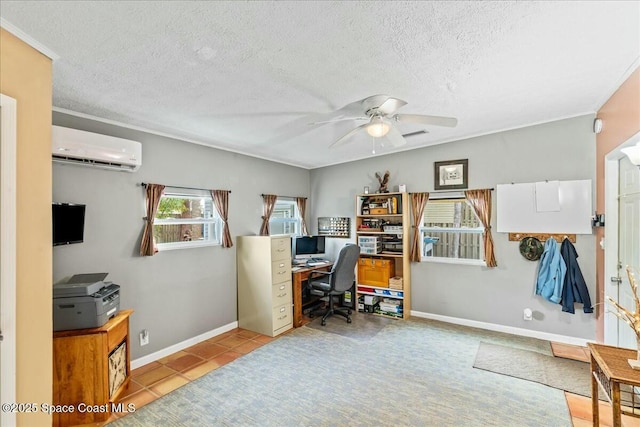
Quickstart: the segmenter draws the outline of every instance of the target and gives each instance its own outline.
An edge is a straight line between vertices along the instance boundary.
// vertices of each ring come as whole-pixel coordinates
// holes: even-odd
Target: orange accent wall
[[[0,92],[15,99],[17,104],[17,212],[16,329],[17,334],[16,351],[16,395],[18,403],[51,403],[52,395],[52,237],[51,228],[52,176],[51,150],[52,92],[52,61],[4,29],[0,29]],[[40,411],[31,414],[17,413],[17,426],[51,426],[51,416]]]
[[[631,75],[609,99],[597,113],[597,117],[603,120],[603,131],[596,136],[596,212],[603,213],[605,208],[604,192],[605,180],[604,174],[605,156],[611,151],[623,143],[640,130],[640,66]],[[596,231],[596,276],[597,302],[604,302],[604,251],[600,248],[599,243],[604,236],[604,230],[601,226]],[[598,316],[596,326],[596,339],[600,342],[604,342],[604,310],[598,310]]]

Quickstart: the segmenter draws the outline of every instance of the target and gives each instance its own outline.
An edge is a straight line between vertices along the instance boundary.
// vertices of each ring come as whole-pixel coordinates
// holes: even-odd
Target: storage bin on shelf
[[[393,259],[365,257],[360,257],[358,264],[358,284],[389,288],[389,279],[395,275],[395,263]]]
[[[378,236],[358,236],[358,245],[362,249],[359,251],[363,254],[376,254],[382,251],[382,242]]]
[[[389,233],[396,233],[400,235],[402,235],[403,231],[402,224],[389,224],[383,226],[383,231]]]

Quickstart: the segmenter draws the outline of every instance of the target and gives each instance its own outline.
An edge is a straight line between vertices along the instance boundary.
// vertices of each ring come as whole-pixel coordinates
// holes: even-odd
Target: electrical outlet
[[[140,346],[144,346],[148,344],[149,344],[149,332],[145,329],[140,332],[139,337],[140,342]]]
[[[529,308],[525,308],[523,312],[523,319],[526,321],[531,321],[533,318],[533,313],[531,309]]]

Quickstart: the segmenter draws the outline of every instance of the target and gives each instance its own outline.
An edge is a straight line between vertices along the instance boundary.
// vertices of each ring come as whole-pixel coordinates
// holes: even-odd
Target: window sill
[[[487,266],[484,260],[479,260],[454,258],[434,257],[427,256],[422,258],[421,261],[422,262],[453,264],[466,265]]]
[[[202,247],[221,246],[221,244],[216,242],[188,242],[182,243],[177,244],[155,244],[159,252],[183,249]]]

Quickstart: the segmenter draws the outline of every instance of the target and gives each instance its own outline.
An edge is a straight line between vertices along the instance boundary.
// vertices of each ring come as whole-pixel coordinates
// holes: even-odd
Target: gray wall
[[[152,257],[140,257],[138,253],[145,213],[144,192],[140,182],[149,182],[170,185],[231,190],[229,212],[229,221],[232,237],[259,233],[262,212],[262,193],[309,197],[309,170],[289,166],[59,113],[54,113],[53,124],[140,141],[143,146],[143,165],[135,174],[53,163],[53,202],[83,203],[87,205],[84,243],[53,248],[53,278],[55,283],[76,273],[109,272],[107,279],[121,285],[121,307],[135,310],[131,320],[132,359],[141,357],[237,320],[235,248],[205,247],[161,252]],[[146,328],[150,334],[150,345],[139,347],[138,332]]]
[[[390,171],[390,189],[405,183],[409,192],[433,191],[433,162],[460,159],[469,159],[469,188],[495,188],[496,184],[560,180],[592,179],[595,185],[595,136],[592,131],[593,114],[580,117],[414,150],[319,169],[311,170],[311,196],[313,201],[310,216],[312,224],[318,216],[350,216],[353,222],[355,207],[354,196],[368,186],[374,191],[379,187],[374,172]],[[595,316],[577,309],[574,315],[562,312],[560,305],[550,303],[533,294],[537,264],[522,257],[518,250],[518,242],[509,242],[507,233],[493,233],[498,267],[493,269],[476,266],[435,263],[412,263],[412,310],[439,315],[588,339],[595,339]],[[578,235],[576,245],[581,269],[587,283],[593,304],[595,302],[595,239],[593,235]],[[523,308],[531,308],[534,312],[534,321],[523,321]],[[345,243],[344,239],[330,239],[333,250]],[[492,228],[496,229],[495,205],[497,196],[494,190]],[[355,230],[352,223],[352,237]]]
[[[310,232],[317,232],[317,216],[345,216],[354,218],[355,195],[368,185],[373,191],[378,187],[375,172],[391,171],[390,189],[401,183],[411,191],[433,191],[433,161],[469,158],[469,188],[495,188],[496,184],[548,180],[594,179],[595,137],[591,130],[591,115],[440,145],[310,171],[54,112],[54,124],[140,141],[143,145],[143,164],[138,172],[131,174],[70,165],[53,164],[53,201],[87,204],[85,243],[53,248],[54,283],[77,273],[108,271],[108,279],[121,285],[121,308],[131,308],[132,358],[141,357],[237,320],[235,248],[207,247],[162,252],[152,257],[137,256],[145,212],[142,182],[232,190],[230,201],[230,224],[232,236],[258,234],[262,209],[261,193],[309,196],[308,221]],[[494,233],[498,268],[492,269],[475,266],[423,263],[412,263],[412,310],[429,313],[589,339],[595,337],[595,318],[578,311],[573,315],[562,313],[560,307],[533,295],[536,263],[525,260],[518,252],[518,242],[508,242],[506,233]],[[576,245],[580,264],[591,294],[595,299],[595,244],[593,235],[579,235]],[[327,239],[329,253],[334,255],[347,241],[355,241],[353,222],[351,239]],[[140,348],[137,337],[142,328],[150,331],[150,345]],[[521,318],[524,307],[533,308],[535,320],[527,323]]]

